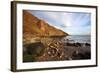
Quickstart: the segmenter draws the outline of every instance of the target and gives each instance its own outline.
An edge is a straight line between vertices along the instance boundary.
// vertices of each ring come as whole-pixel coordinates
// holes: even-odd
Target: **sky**
[[[62,12],[48,11],[40,11],[32,10],[28,10],[28,12],[37,17],[40,19],[41,19],[53,26],[64,31],[65,32],[66,32],[71,35],[90,35],[91,31],[91,14],[90,13],[76,12]]]

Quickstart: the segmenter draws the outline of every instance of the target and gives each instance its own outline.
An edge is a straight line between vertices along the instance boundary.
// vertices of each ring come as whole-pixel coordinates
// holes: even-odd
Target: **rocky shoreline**
[[[67,43],[60,41],[62,40],[56,39],[46,38],[42,38],[40,42],[37,42],[25,45],[28,47],[26,47],[27,49],[26,54],[24,54],[24,56],[27,55],[25,56],[29,55],[33,57],[35,59],[32,59],[36,62],[41,61],[52,61],[67,60],[75,60],[90,59],[91,57],[91,51],[90,53],[91,49],[91,45],[88,43],[81,43],[77,42],[75,43],[65,42]],[[23,62],[32,62],[34,61],[30,60],[27,61],[27,59],[25,60],[24,58]]]

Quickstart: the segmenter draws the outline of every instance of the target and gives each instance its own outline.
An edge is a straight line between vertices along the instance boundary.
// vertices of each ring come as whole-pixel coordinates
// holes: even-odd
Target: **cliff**
[[[68,34],[63,31],[52,26],[47,23],[45,22],[47,21],[41,20],[30,13],[28,11],[24,10],[23,11],[23,36],[24,38],[33,37],[48,37],[59,36],[64,37],[62,36],[67,36]]]

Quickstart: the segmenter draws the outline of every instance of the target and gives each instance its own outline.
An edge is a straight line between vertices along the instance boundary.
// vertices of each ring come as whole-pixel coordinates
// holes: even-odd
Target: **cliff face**
[[[43,20],[41,20],[36,17],[27,11],[24,10],[23,13],[23,62],[27,62],[40,61],[50,61],[59,60],[63,60],[64,58],[64,47],[62,42],[57,39],[53,38],[56,37],[60,37],[60,38],[68,35],[68,34],[59,29],[55,28],[56,27],[51,26]]]
[[[64,32],[63,31],[58,29],[54,27],[49,25],[49,24],[42,20],[41,20],[34,16],[30,13],[28,11],[24,10],[23,13],[23,37],[26,38],[31,37],[29,38],[34,37],[38,37],[45,36],[43,37],[47,36],[51,37],[50,36],[52,37],[53,36],[67,36],[68,34]]]

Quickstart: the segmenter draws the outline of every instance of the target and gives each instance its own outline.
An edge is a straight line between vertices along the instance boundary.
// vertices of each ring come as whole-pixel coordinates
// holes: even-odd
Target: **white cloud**
[[[89,28],[90,28],[90,22],[88,22],[90,18],[90,15],[85,13],[86,14],[82,13],[78,13],[66,12],[55,12],[41,11],[31,11],[32,14],[37,16],[37,17],[42,19],[49,23],[51,25],[66,32],[69,32],[71,34],[83,34],[90,33],[90,29],[89,29],[87,29],[87,25],[89,24]],[[83,26],[85,25],[86,25],[86,28],[85,26],[83,30]]]

